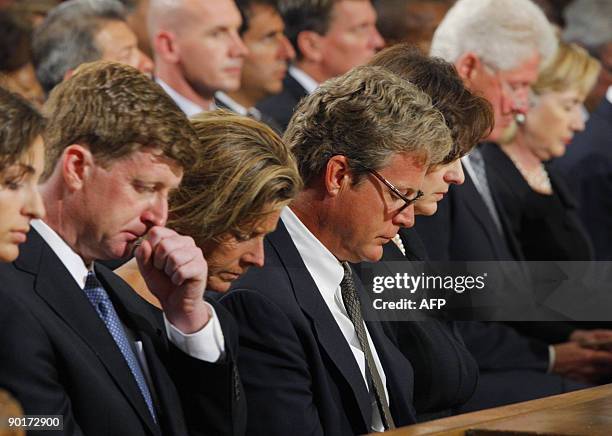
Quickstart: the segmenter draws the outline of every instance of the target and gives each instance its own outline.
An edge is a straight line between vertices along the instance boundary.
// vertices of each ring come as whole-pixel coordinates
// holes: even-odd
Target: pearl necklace
[[[399,234],[396,234],[392,239],[392,240],[397,246],[405,257],[406,253],[404,245]]]
[[[531,188],[535,191],[542,194],[551,195],[553,191],[549,176],[543,163],[541,163],[533,170],[527,170],[510,154],[508,155],[517,169],[521,174]]]

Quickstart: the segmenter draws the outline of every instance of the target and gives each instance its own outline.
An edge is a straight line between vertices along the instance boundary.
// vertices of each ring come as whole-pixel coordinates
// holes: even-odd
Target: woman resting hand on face
[[[29,231],[30,220],[44,216],[44,207],[37,186],[44,164],[44,147],[41,135],[44,128],[44,119],[29,103],[17,95],[0,88],[0,262],[11,262],[19,256],[19,244],[25,242]]]
[[[547,162],[564,154],[575,133],[584,129],[583,102],[596,80],[600,68],[598,62],[579,46],[561,42],[554,58],[541,73],[533,87],[531,107],[516,128],[514,138],[501,146],[488,144],[483,149],[483,154],[492,171],[490,182],[492,192],[509,218],[512,230],[520,244],[526,259],[537,261],[591,260],[593,256],[592,244],[577,215],[576,204],[565,181],[548,166]]]
[[[282,209],[297,193],[302,185],[295,161],[290,151],[270,128],[252,119],[219,110],[201,114],[191,120],[200,142],[196,166],[186,171],[179,189],[171,195],[168,226],[180,233],[191,236],[202,250],[208,265],[207,289],[225,293],[231,287],[231,282],[243,274],[252,266],[260,267],[264,264],[263,237],[275,229]],[[138,270],[136,262],[132,260],[115,271],[142,296],[153,304],[160,306],[156,299],[148,290]]]

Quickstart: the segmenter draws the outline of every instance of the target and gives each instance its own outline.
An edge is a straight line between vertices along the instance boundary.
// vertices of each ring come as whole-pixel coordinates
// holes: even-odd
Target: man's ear
[[[78,144],[72,144],[65,149],[62,154],[60,159],[63,179],[66,185],[70,190],[74,191],[82,189],[86,179],[91,176],[94,163],[93,156],[88,148]]]
[[[180,60],[180,53],[179,46],[176,42],[176,38],[174,33],[167,31],[160,31],[153,37],[153,45],[155,57],[158,57],[170,63],[178,63]]]
[[[323,54],[321,50],[323,36],[313,31],[303,31],[298,34],[297,41],[297,47],[303,59],[310,62],[319,63],[323,58]]]
[[[482,63],[479,57],[475,53],[471,52],[466,52],[459,57],[455,63],[455,66],[459,75],[465,82],[469,83],[474,81],[479,72],[482,67]]]
[[[69,79],[74,75],[75,69],[68,69],[64,74],[63,79],[61,80],[65,81]]]
[[[325,171],[325,178],[324,180],[327,194],[331,196],[336,196],[342,189],[352,185],[352,172],[348,164],[348,160],[345,156],[337,155],[328,160]]]

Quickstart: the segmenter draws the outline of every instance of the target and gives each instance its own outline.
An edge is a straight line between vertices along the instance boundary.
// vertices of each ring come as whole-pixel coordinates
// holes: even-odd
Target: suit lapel
[[[494,200],[504,232],[504,240],[513,257],[514,260],[524,260],[524,256],[520,244],[515,235],[515,233],[504,210],[504,205],[500,203],[499,195],[495,195],[495,183],[506,183],[502,175],[512,172],[516,172],[519,177],[522,177],[514,165],[496,143],[486,143],[482,145],[483,158],[486,164],[487,174]],[[513,186],[512,190],[519,192],[520,188]]]
[[[370,398],[363,377],[352,352],[346,340],[329,309],[326,305],[314,281],[310,275],[282,221],[279,221],[276,231],[267,236],[270,243],[277,253],[287,272],[293,288],[296,299],[303,311],[313,322],[314,330],[320,344],[348,383],[359,406],[364,427],[369,429],[372,421]]]
[[[466,198],[461,202],[463,203],[485,231],[491,245],[496,250],[496,256],[500,259],[507,257],[502,254],[509,250],[502,246],[505,242],[504,235],[500,234],[482,198],[468,172],[464,168],[465,178],[464,185],[459,187],[451,187],[451,189],[460,188]],[[499,211],[500,219],[502,222],[502,228],[507,232],[507,227],[502,213]]]
[[[159,434],[159,430],[152,419],[133,376],[124,358],[106,327],[80,288],[55,254],[34,229],[28,235],[28,242],[22,247],[23,253],[16,265],[36,276],[34,287],[35,291],[60,318],[83,340],[106,368],[109,375],[132,405],[137,413],[153,434]]]
[[[374,321],[365,321],[367,328],[375,347],[385,373],[386,381],[386,385],[389,395],[389,406],[396,425],[407,425],[416,422],[416,414],[412,405],[413,395],[414,377],[413,368],[407,360],[399,351],[384,332],[380,322]],[[362,306],[366,297],[362,291]],[[410,411],[411,416],[407,416],[406,411]]]
[[[308,94],[306,90],[296,79],[291,76],[291,74],[287,74],[285,79],[284,84],[285,89],[293,95],[296,101],[296,105],[304,97]]]

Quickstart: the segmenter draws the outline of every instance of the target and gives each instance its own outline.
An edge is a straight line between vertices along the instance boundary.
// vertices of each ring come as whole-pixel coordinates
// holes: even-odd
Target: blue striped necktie
[[[154,421],[156,421],[156,417],[152,397],[140,365],[134,352],[112,303],[107,293],[95,275],[94,271],[89,271],[85,283],[84,291],[96,311],[106,326],[108,330],[122,354],[132,373]]]

